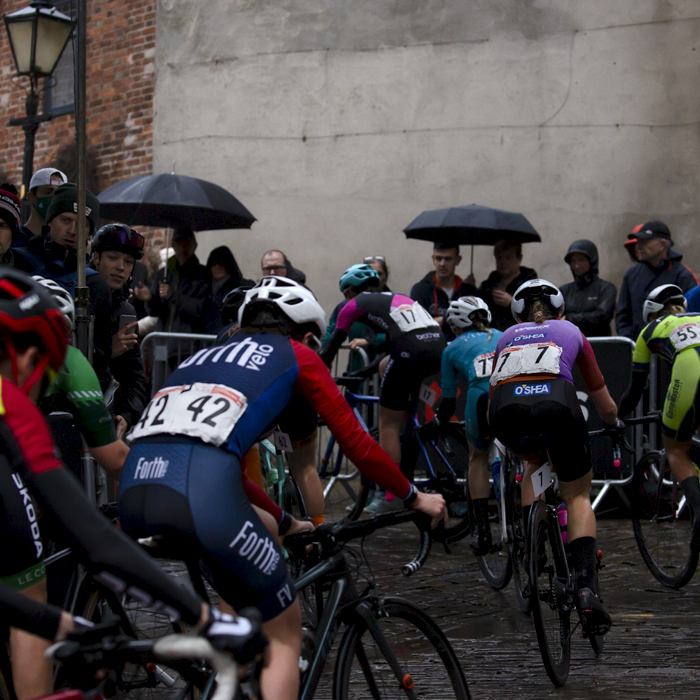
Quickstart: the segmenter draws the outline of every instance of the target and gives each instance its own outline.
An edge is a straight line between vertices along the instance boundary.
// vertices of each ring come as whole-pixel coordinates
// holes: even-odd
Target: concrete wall
[[[667,221],[690,266],[700,272],[698,189],[700,154],[700,3],[694,1],[630,0],[499,0],[354,0],[158,0],[154,137],[154,173],[171,170],[215,181],[233,192],[258,218],[252,230],[200,234],[200,258],[216,245],[229,243],[247,276],[259,276],[259,258],[266,249],[280,246],[306,275],[328,313],[339,299],[336,282],[342,270],[369,254],[383,254],[390,260],[392,289],[404,292],[430,269],[430,243],[405,240],[402,230],[422,210],[474,203],[523,212],[542,235],[543,243],[526,246],[524,262],[557,284],[571,280],[562,258],[571,241],[587,236],[600,246],[602,275],[618,284],[630,262],[621,245],[631,227],[655,217]],[[490,249],[477,248],[473,259],[478,282],[494,267]],[[469,250],[458,272],[469,272]]]

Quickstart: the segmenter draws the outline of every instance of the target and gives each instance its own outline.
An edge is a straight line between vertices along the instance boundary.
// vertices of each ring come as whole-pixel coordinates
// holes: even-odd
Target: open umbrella
[[[210,182],[182,175],[162,174],[129,178],[111,186],[98,195],[101,217],[133,225],[143,225],[163,227],[188,227],[195,231],[243,228],[249,228],[256,219],[239,200],[222,187]]]
[[[473,245],[493,245],[498,241],[504,239],[514,242],[541,242],[540,236],[524,215],[472,204],[472,205],[425,211],[413,220],[404,230],[406,237],[429,241],[451,243],[455,245],[472,245],[471,261],[473,270]]]

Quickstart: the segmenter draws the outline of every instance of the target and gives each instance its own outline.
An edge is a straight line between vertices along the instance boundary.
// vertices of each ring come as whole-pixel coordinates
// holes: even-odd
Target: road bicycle
[[[381,528],[411,521],[418,525],[421,533],[420,549],[414,560],[402,567],[405,575],[413,574],[424,563],[430,551],[431,537],[428,517],[414,511],[403,511],[378,515],[365,520],[328,523],[311,532],[305,532],[286,538],[285,543],[301,561],[307,557],[307,546],[313,546],[310,567],[294,581],[299,592],[314,586],[325,593],[319,597],[316,624],[310,625],[304,637],[309,664],[301,677],[300,700],[309,700],[313,697],[341,626],[345,628],[338,647],[332,683],[334,700],[435,697],[465,699],[470,697],[462,669],[451,645],[434,620],[417,606],[402,598],[377,596],[371,576],[363,579],[358,565],[368,563],[362,548],[355,561],[342,551],[350,541],[367,536]]]
[[[456,422],[440,427],[433,421],[421,426],[417,413],[417,402],[413,402],[406,413],[406,421],[401,440],[401,471],[405,474],[414,474],[413,484],[421,491],[439,493],[444,496],[448,510],[448,521],[444,531],[444,541],[448,544],[460,540],[471,531],[467,475],[468,461],[468,445],[462,424]],[[380,398],[356,393],[352,389],[357,388],[362,381],[362,377],[337,377],[336,382],[345,388],[345,398],[357,414],[357,407],[364,404],[369,405],[378,403]],[[350,514],[350,519],[358,518],[366,501],[366,493],[359,493]],[[367,480],[362,483],[362,490],[368,490],[369,484]]]
[[[539,647],[546,671],[553,684],[558,687],[564,685],[569,675],[571,643],[572,636],[580,624],[584,639],[588,639],[595,654],[602,653],[604,635],[607,630],[588,625],[584,612],[577,605],[578,598],[574,571],[570,568],[567,551],[564,545],[558,509],[557,484],[556,478],[552,478],[545,452],[540,462],[541,466],[532,476],[537,499],[531,508],[528,531],[529,535],[528,555],[531,608]],[[589,436],[608,435],[613,438],[613,459],[617,467],[620,463],[621,438],[615,433],[606,428],[589,432]],[[599,570],[602,566],[602,556],[599,551],[596,562]],[[578,618],[572,630],[571,623],[572,616]],[[537,487],[538,479],[543,490],[542,495]]]

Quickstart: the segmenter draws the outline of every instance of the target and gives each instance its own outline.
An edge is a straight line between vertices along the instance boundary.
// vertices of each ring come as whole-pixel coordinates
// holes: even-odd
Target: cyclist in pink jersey
[[[591,397],[603,421],[612,426],[619,426],[615,404],[607,389],[590,344],[577,327],[561,318],[564,308],[564,300],[560,290],[546,280],[536,279],[524,283],[514,294],[510,309],[518,324],[505,331],[498,342],[491,379],[491,395],[489,417],[495,436],[516,453],[528,460],[522,491],[524,519],[527,524],[530,508],[535,499],[531,475],[540,465],[540,456],[545,449],[549,462],[557,473],[560,493],[568,510],[568,545],[572,566],[577,575],[578,605],[589,617],[591,625],[606,632],[612,622],[598,594],[596,570],[596,519],[589,500],[592,475],[588,431],[573,384],[572,371],[574,363],[581,372]]]
[[[398,465],[401,460],[400,431],[405,411],[417,393],[424,378],[439,371],[445,339],[439,325],[421,305],[408,297],[391,292],[372,292],[380,283],[379,275],[369,264],[353,265],[341,275],[339,286],[348,301],[338,315],[335,329],[328,343],[321,353],[321,357],[329,367],[338,350],[347,337],[353,323],[358,321],[388,336],[389,354],[378,363],[381,380],[381,393],[379,407],[379,443]],[[414,474],[406,474],[407,478],[412,479]]]

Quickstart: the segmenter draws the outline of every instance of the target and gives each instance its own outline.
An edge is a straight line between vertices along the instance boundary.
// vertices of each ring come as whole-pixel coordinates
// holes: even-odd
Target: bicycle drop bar
[[[406,510],[376,515],[367,519],[355,521],[343,520],[324,524],[312,531],[307,531],[288,536],[284,541],[285,546],[295,551],[296,556],[301,556],[307,546],[315,544],[319,546],[322,559],[328,558],[342,549],[343,545],[355,539],[363,538],[382,528],[406,522],[414,522],[420,531],[421,540],[418,552],[412,561],[402,567],[402,574],[409,576],[419,570],[427,559],[431,548],[433,536],[431,530],[429,516],[414,510]]]
[[[610,436],[613,446],[613,464],[617,468],[621,465],[622,453],[622,447],[629,452],[635,451],[624,436],[624,429],[619,430],[611,426],[588,432],[589,438],[600,436]],[[661,419],[661,411],[655,411],[638,418],[629,418],[624,421],[626,427],[657,421]]]

